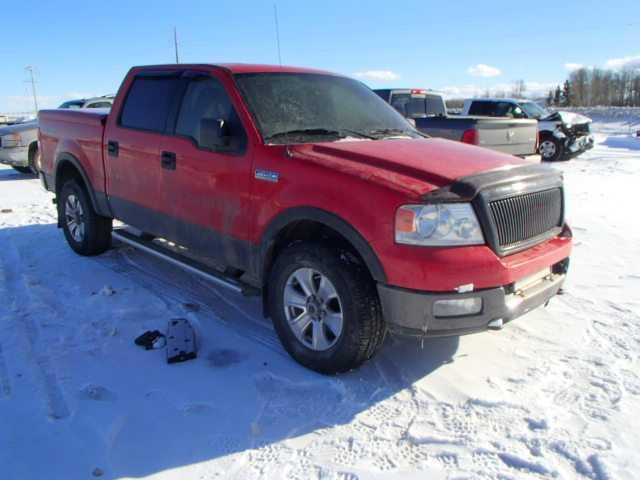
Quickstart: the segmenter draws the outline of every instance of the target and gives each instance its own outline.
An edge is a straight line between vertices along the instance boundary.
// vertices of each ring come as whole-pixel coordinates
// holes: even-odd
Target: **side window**
[[[161,133],[165,132],[168,117],[179,83],[178,77],[137,77],[132,83],[124,103],[120,119],[121,126],[130,128],[146,130]]]
[[[495,116],[496,114],[493,103],[485,101],[476,101],[471,103],[472,104],[469,110],[469,115],[486,116]]]
[[[84,108],[89,108],[87,109],[96,108],[111,108],[111,103],[109,102],[95,102],[97,103],[92,103],[85,106]]]
[[[246,145],[246,135],[244,129],[227,93],[218,80],[211,77],[200,77],[190,81],[187,87],[176,123],[175,134],[191,138],[199,147],[206,148],[205,142],[201,142],[201,130],[202,120],[222,120],[228,129],[229,139],[229,145],[223,150],[235,152],[243,151]]]

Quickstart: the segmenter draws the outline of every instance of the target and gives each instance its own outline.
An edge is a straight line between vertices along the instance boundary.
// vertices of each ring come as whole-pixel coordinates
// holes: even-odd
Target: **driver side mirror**
[[[198,143],[202,147],[212,149],[216,149],[229,146],[231,139],[230,129],[226,121],[221,119],[203,118],[200,122],[200,138]]]

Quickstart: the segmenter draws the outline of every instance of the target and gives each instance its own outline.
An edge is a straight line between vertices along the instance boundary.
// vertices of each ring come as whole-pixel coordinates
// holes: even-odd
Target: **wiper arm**
[[[300,135],[307,135],[314,136],[312,135],[325,136],[336,136],[342,138],[350,136],[356,136],[362,138],[373,139],[377,138],[366,133],[348,129],[342,129],[338,130],[325,128],[309,128],[305,129],[295,129],[276,133],[269,136],[266,140],[269,141],[277,138]]]
[[[403,129],[395,128],[388,128],[384,129],[376,129],[366,132],[376,138],[383,138],[393,136],[401,136],[412,137],[412,131]]]
[[[312,136],[316,135],[323,136],[342,136],[341,132],[336,130],[321,128],[309,128],[305,129],[296,129],[280,132],[275,133],[266,138],[267,141],[282,137],[302,135],[308,135]]]

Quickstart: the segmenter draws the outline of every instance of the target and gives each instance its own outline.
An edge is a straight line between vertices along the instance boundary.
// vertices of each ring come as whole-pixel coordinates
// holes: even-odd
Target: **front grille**
[[[530,240],[538,238],[562,225],[563,218],[563,199],[561,187],[492,201],[489,204],[492,220],[496,228],[498,239],[498,244],[501,250],[506,251],[514,248]]]

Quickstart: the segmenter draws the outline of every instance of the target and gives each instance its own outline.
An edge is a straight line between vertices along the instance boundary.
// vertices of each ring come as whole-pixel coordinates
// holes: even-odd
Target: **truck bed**
[[[478,140],[477,145],[505,153],[518,156],[532,155],[536,153],[537,135],[537,124],[536,120],[503,118],[493,118],[473,116],[435,116],[423,118],[415,118],[416,126],[420,131],[429,135],[460,141],[465,131],[476,128]]]
[[[105,179],[102,148],[103,142],[104,128],[108,114],[108,109],[67,110],[58,109],[54,110],[41,110],[38,115],[39,121],[39,138],[42,155],[42,162],[41,169],[47,183],[52,183],[55,171],[55,162],[61,152],[67,152],[73,155],[81,162],[85,172],[96,190],[104,192]]]

